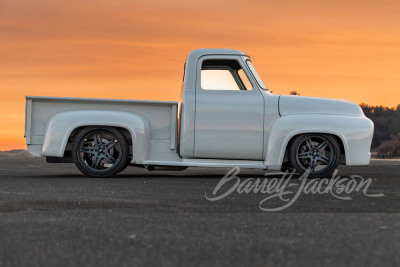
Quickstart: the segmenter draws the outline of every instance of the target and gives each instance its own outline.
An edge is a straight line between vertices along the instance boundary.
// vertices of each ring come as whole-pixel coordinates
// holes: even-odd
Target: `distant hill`
[[[22,150],[22,149],[20,150],[16,150],[4,151],[0,151],[0,158],[3,157],[34,157],[26,150]]]
[[[360,104],[360,105],[365,115],[373,121],[375,126],[372,147],[376,148],[384,142],[388,141],[396,136],[400,133],[400,103],[396,108],[392,108],[380,106],[370,106],[364,103]]]

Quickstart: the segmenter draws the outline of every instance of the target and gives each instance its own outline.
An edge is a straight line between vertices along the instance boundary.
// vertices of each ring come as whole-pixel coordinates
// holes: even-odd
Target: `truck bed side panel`
[[[26,125],[25,133],[27,144],[32,145],[42,145],[48,120],[55,114],[65,111],[90,110],[99,110],[122,111],[135,113],[144,117],[150,122],[151,128],[151,140],[170,140],[171,146],[175,148],[176,140],[177,111],[178,102],[162,101],[126,100],[102,99],[74,98],[42,97],[31,97],[27,96]]]

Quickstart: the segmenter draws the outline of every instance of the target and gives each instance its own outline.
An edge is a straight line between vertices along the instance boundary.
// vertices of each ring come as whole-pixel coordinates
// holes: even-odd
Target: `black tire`
[[[341,150],[338,141],[333,137],[329,135],[314,133],[316,134],[306,134],[297,136],[290,144],[288,153],[290,166],[296,169],[297,172],[301,175],[305,173],[308,169],[310,172],[308,178],[320,178],[329,177],[335,170],[338,166],[340,162]]]
[[[72,155],[73,160],[76,166],[84,175],[92,177],[101,178],[111,177],[125,169],[129,163],[129,148],[126,139],[120,131],[111,127],[86,127],[77,133],[74,139]]]

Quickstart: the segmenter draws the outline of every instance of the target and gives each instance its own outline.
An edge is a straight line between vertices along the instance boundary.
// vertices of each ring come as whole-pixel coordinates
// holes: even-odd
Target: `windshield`
[[[263,89],[267,90],[267,89],[258,73],[257,72],[252,63],[250,60],[247,60],[246,62],[251,71],[257,82],[260,86]]]

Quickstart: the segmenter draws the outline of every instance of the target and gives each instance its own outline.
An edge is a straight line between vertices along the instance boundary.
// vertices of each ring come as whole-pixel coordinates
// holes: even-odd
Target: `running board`
[[[211,159],[182,159],[182,161],[162,161],[146,160],[140,163],[144,165],[157,166],[175,166],[198,167],[211,167],[228,168],[235,167],[246,168],[250,168],[267,169],[266,165],[264,165],[264,161],[235,160]]]

